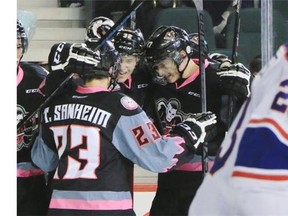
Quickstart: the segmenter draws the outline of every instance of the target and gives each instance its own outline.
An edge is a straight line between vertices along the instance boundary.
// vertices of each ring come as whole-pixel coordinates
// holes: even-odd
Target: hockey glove
[[[216,134],[216,115],[211,112],[207,112],[205,113],[201,113],[197,115],[193,118],[189,118],[173,127],[171,132],[172,134],[176,134],[181,136],[185,139],[186,143],[189,147],[193,149],[197,148],[199,144],[205,141],[211,140]]]
[[[232,61],[229,59],[227,58],[229,57],[223,54],[218,53],[214,53],[209,55],[210,59],[211,59],[219,63],[220,64],[219,68],[226,67],[228,67],[232,65]]]
[[[250,94],[250,84],[251,74],[249,70],[242,64],[241,63],[237,63],[230,66],[226,66],[220,67],[217,71],[217,75],[221,76],[220,77],[220,86],[224,92],[226,94],[230,95],[234,95],[240,99],[246,99]]]
[[[74,73],[78,73],[76,74],[82,75],[85,71],[90,70],[99,63],[100,59],[99,54],[100,56],[100,54],[89,49],[85,44],[81,43],[74,43],[72,44],[68,43],[62,42],[54,45],[51,49],[49,56],[49,64],[51,71],[63,70],[65,72],[70,73],[68,74]]]

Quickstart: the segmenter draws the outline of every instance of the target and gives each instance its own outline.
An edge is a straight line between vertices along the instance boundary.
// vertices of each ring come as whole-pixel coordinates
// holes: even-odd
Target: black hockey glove
[[[227,58],[229,57],[223,54],[217,53],[213,53],[209,55],[209,58],[219,63],[220,64],[219,68],[224,67],[228,67],[232,65],[232,61],[229,59]]]
[[[249,70],[241,63],[236,63],[238,64],[233,64],[229,66],[224,65],[223,67],[222,63],[217,71],[217,75],[221,76],[220,77],[220,86],[224,93],[230,95],[234,95],[238,98],[242,100],[242,99],[246,99],[250,94],[250,84],[251,74]]]
[[[196,149],[200,143],[211,140],[216,134],[216,115],[211,112],[207,112],[205,113],[201,113],[194,116],[196,117],[186,119],[186,120],[178,124],[172,128],[171,134],[176,134],[181,136],[185,139],[187,146],[188,146],[193,149]]]
[[[61,70],[70,74],[72,73],[76,73],[80,75],[82,75],[85,71],[90,70],[99,63],[100,59],[99,57],[99,53],[97,53],[87,48],[86,44],[82,43],[75,43],[71,44],[69,43],[61,42],[52,46],[49,56],[49,60],[48,61],[51,71],[54,71]]]

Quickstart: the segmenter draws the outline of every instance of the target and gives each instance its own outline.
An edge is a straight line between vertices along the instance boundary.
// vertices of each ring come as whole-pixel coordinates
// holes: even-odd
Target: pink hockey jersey
[[[253,81],[252,86],[251,96],[242,107],[222,144],[221,150],[218,155],[212,168],[205,178],[203,183],[199,189],[189,209],[189,215],[197,216],[226,215],[247,215],[251,216],[266,215],[272,216],[288,215],[288,206],[287,202],[288,198],[288,42],[280,47],[276,54],[260,72]]]

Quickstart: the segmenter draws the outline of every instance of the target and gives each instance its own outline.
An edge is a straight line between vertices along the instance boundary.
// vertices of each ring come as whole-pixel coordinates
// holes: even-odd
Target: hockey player
[[[56,168],[55,176],[52,183],[53,189],[48,215],[135,215],[132,206],[131,189],[129,184],[133,163],[154,172],[168,172],[193,157],[195,150],[194,146],[202,142],[212,133],[216,122],[215,115],[210,112],[200,115],[196,118],[190,118],[174,127],[171,135],[161,136],[154,125],[135,101],[129,97],[116,91],[110,91],[109,87],[115,80],[118,63],[102,50],[93,52],[81,44],[58,43],[52,47],[49,57],[50,69],[60,73],[69,73],[73,72],[79,74],[84,84],[57,97],[47,106],[43,108],[42,119],[40,131],[35,143],[33,161],[44,170],[49,171]]]
[[[155,107],[150,105],[152,102],[150,99],[149,95],[151,91],[150,87],[151,79],[151,73],[145,63],[143,56],[144,46],[145,43],[143,35],[140,29],[133,30],[129,28],[125,28],[118,31],[114,38],[114,42],[115,48],[120,54],[120,58],[119,71],[117,77],[117,84],[113,90],[115,91],[119,91],[130,97],[145,111],[148,116],[151,116],[152,111],[150,107]],[[131,188],[133,193],[134,183],[134,171],[131,177]]]
[[[37,115],[33,119],[24,125],[24,126],[17,130],[17,215],[24,215],[28,216],[35,215],[46,215],[49,202],[49,195],[50,193],[47,187],[45,179],[45,173],[34,165],[31,160],[30,152],[32,147],[31,139],[34,133],[37,129]],[[47,71],[43,68],[37,65],[20,61],[28,48],[28,36],[20,20],[17,20],[17,122],[19,123],[27,114],[36,110],[36,109],[43,100],[43,96],[38,93],[38,87],[40,83],[47,75]]]
[[[114,39],[114,44],[116,49],[119,53],[121,58],[117,80],[121,92],[127,95],[132,98],[141,106],[144,111],[147,111],[147,109],[150,105],[150,85],[152,78],[150,69],[147,65],[143,56],[144,48],[145,41],[142,33],[140,29],[133,30],[126,28],[118,31]]]
[[[198,62],[199,64],[198,34],[189,35],[183,30],[174,26],[161,26],[150,36],[146,43],[146,57],[148,61],[154,69],[155,83],[153,87],[153,93],[164,133],[168,133],[174,126],[197,113],[201,113],[201,81]],[[217,135],[212,139],[208,140],[209,152],[209,158],[208,166],[210,167],[224,137],[226,127],[224,122],[221,118],[222,95],[229,93],[237,95],[239,100],[243,101],[249,94],[249,88],[250,72],[241,64],[231,65],[231,61],[218,54],[212,57],[218,61],[208,61],[208,47],[207,43],[204,52],[206,58],[205,63],[206,78],[207,110],[211,111],[217,115]],[[169,215],[187,215],[190,204],[195,194],[203,179],[202,164],[202,145],[199,145],[196,154],[190,162],[183,165],[168,173],[160,173],[158,176],[158,187],[152,205],[150,212],[150,216]]]
[[[288,42],[282,45],[276,54],[260,72],[255,78],[252,84],[251,92],[251,96],[242,107],[231,127],[222,145],[221,151],[218,155],[212,168],[205,178],[194,199],[189,210],[189,215],[229,215],[270,216],[274,215],[281,216],[287,215],[288,211],[288,123]]]
[[[150,113],[153,112],[146,109],[153,107],[149,104],[153,102],[149,98],[150,87],[151,79],[152,79],[150,70],[145,63],[143,57],[144,45],[145,43],[143,35],[140,29],[133,30],[128,28],[121,28],[116,34],[112,40],[116,50],[119,52],[121,58],[120,63],[119,71],[117,79],[117,84],[113,90],[117,91],[119,90],[123,93],[134,99],[145,111]],[[97,43],[114,24],[114,22],[108,18],[101,16],[93,19],[90,23],[87,29],[85,38],[85,42],[89,48],[93,49]],[[111,48],[111,41],[108,41],[103,48]]]

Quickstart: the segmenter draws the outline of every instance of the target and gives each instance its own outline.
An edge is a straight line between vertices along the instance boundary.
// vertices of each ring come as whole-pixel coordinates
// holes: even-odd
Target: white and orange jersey
[[[281,46],[276,54],[255,78],[252,84],[252,92],[251,96],[242,107],[222,144],[221,150],[218,155],[212,168],[205,178],[203,183],[199,189],[190,207],[189,214],[194,216],[201,215],[247,215],[251,216],[256,215],[288,215],[288,207],[287,203],[288,197],[288,42]]]

